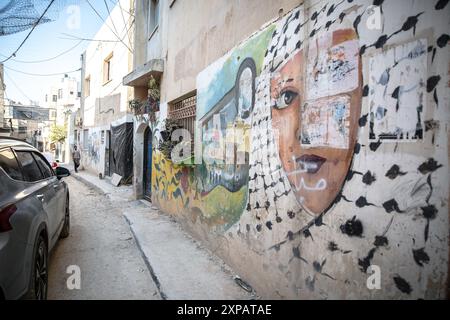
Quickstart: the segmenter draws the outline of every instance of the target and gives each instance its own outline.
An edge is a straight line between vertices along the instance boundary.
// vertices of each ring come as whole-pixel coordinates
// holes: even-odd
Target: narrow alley
[[[107,181],[96,181],[94,176],[85,173],[75,174],[67,179],[71,197],[70,203],[71,217],[71,235],[59,242],[51,253],[49,261],[49,285],[48,298],[58,300],[88,300],[92,299],[119,300],[125,299],[142,300],[173,299],[205,299],[212,298],[222,300],[238,299],[243,300],[253,300],[257,298],[255,293],[243,284],[245,289],[238,285],[234,272],[219,259],[183,231],[175,221],[139,201],[130,200],[128,187],[115,188]],[[74,267],[80,271],[80,288],[72,288],[73,283]]]
[[[126,220],[123,218],[121,209],[130,204],[125,202],[120,205],[114,204],[104,195],[78,181],[74,178],[68,178],[71,198],[71,233],[69,238],[59,242],[50,255],[49,266],[49,299],[157,299],[161,298],[141,255]],[[67,267],[73,265],[80,266],[81,275],[81,290],[67,290],[67,280],[70,274],[66,273]]]

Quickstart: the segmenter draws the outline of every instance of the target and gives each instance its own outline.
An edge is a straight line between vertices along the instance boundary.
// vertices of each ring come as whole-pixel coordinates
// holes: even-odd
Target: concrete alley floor
[[[71,229],[69,238],[60,240],[51,253],[49,263],[49,282],[48,299],[161,299],[159,292],[152,278],[133,237],[131,230],[122,214],[123,208],[133,204],[129,202],[124,202],[119,206],[104,195],[71,177],[66,180],[70,189]],[[66,273],[67,267],[73,265],[79,266],[81,271],[81,290],[68,290],[66,282],[71,274]]]
[[[235,273],[223,262],[186,233],[177,222],[148,203],[133,200],[131,186],[114,187],[106,180],[102,180],[81,170],[78,174],[72,172],[72,176],[66,179],[70,189],[71,228],[70,237],[60,240],[50,255],[48,299],[159,299],[240,300],[259,299],[254,292],[248,292],[235,283]],[[72,275],[66,272],[68,267],[74,265],[81,269],[81,290],[69,290],[66,282]]]

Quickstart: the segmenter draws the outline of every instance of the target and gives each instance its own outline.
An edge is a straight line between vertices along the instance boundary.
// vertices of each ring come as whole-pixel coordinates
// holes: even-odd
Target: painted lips
[[[326,159],[322,157],[315,155],[302,155],[302,156],[296,159],[296,164],[300,165],[301,169],[308,173],[314,174],[314,173],[318,172],[321,167],[326,161]]]

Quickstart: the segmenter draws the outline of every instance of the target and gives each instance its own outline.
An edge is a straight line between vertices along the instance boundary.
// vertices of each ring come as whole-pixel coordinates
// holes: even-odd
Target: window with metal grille
[[[169,118],[173,119],[178,121],[182,127],[188,130],[191,134],[192,140],[194,137],[195,127],[196,111],[196,107],[197,97],[195,93],[194,95],[174,103],[169,104]]]

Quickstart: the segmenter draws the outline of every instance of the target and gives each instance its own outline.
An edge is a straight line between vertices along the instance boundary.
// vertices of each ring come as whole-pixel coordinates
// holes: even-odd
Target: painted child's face
[[[306,59],[303,50],[297,53],[271,77],[272,125],[278,134],[279,154],[284,168],[297,199],[309,213],[320,214],[330,207],[341,189],[350,166],[356,141],[361,99],[361,72],[358,45],[354,31],[347,29],[327,34],[311,44]]]

